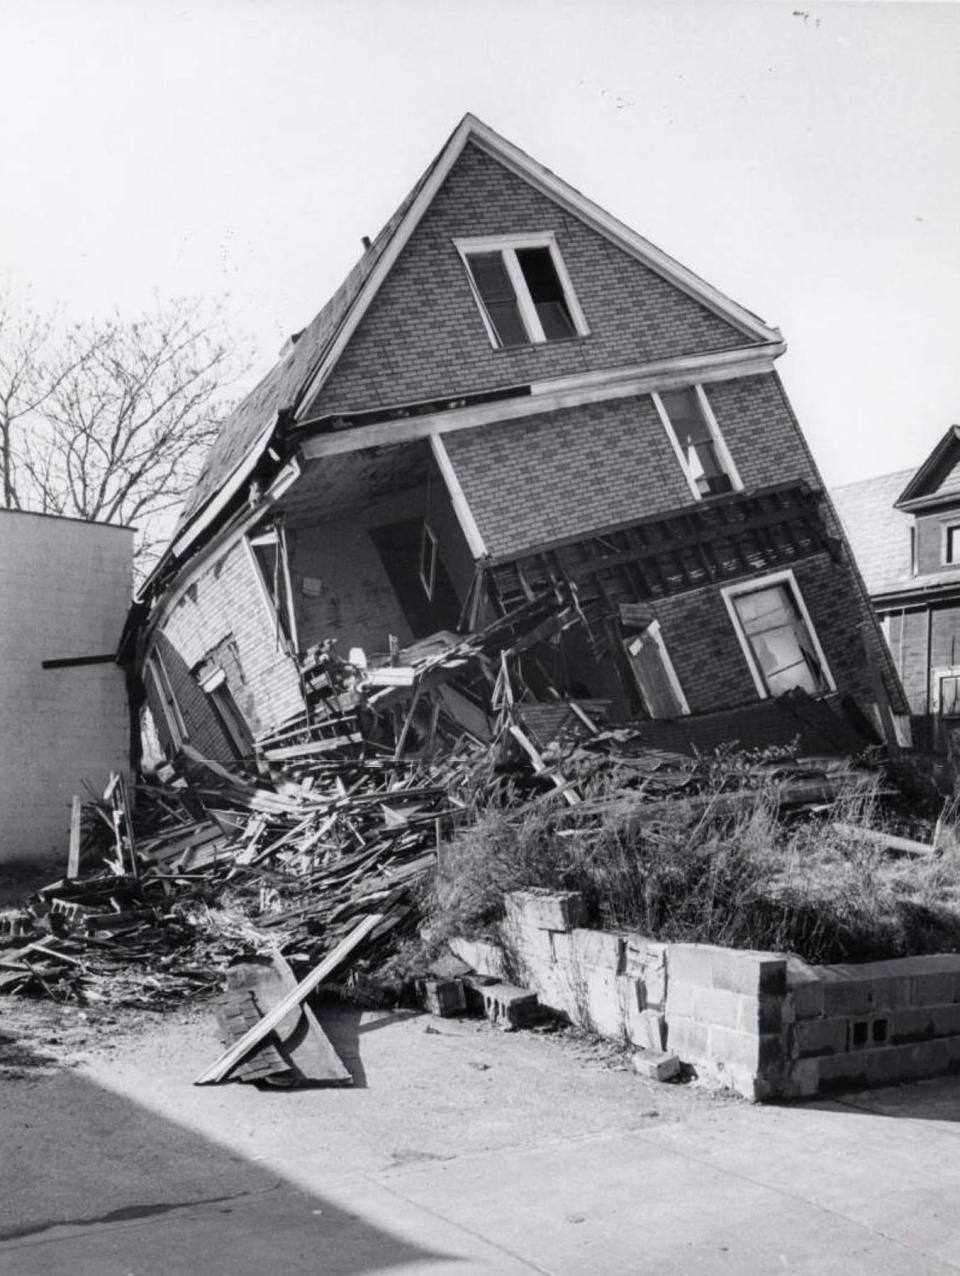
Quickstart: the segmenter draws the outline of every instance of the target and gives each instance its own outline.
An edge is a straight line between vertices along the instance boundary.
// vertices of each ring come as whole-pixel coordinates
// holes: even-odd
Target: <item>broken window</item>
[[[690,710],[662,636],[658,620],[654,620],[639,633],[623,639],[623,644],[646,711],[652,719],[670,719],[689,714]]]
[[[558,250],[550,235],[529,238],[462,241],[458,243],[489,337],[496,348],[505,348],[565,339],[587,334],[588,330]]]
[[[814,695],[832,690],[834,685],[823,654],[792,576],[788,574],[754,586],[730,588],[723,591],[758,690],[762,696],[776,696],[797,687]]]
[[[179,749],[184,740],[189,738],[184,718],[174,692],[168,671],[158,648],[155,648],[147,662],[162,709],[170,740],[174,750]]]
[[[394,594],[414,638],[422,638],[441,629],[455,629],[459,619],[460,603],[442,560],[436,535],[423,518],[415,518],[368,530]]]
[[[278,629],[288,644],[296,650],[298,645],[295,614],[293,605],[285,538],[282,529],[276,528],[250,537],[248,541]]]
[[[741,487],[734,465],[723,441],[702,387],[697,386],[654,394],[653,399],[674,446],[693,494],[698,498],[721,494]]]

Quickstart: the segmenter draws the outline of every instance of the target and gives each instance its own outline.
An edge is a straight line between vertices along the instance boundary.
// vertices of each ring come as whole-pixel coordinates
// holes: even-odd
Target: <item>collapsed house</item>
[[[60,857],[70,823],[73,796],[102,789],[111,773],[130,774],[131,728],[125,673],[116,660],[132,593],[133,529],[24,511],[5,510],[0,511],[0,730],[3,763],[0,774],[0,864],[39,864]]]
[[[913,741],[919,748],[960,757],[960,426],[951,427],[916,471],[902,471],[836,488],[834,497],[909,702]]]
[[[832,725],[894,742],[894,718],[908,708],[857,570],[773,364],[785,348],[781,334],[646,241],[474,117],[467,116],[329,302],[224,425],[168,547],[143,590],[140,659],[151,713],[168,756],[190,750],[227,767],[257,750],[269,762],[288,763],[361,738],[389,749],[429,748],[440,720],[482,741],[504,696],[522,704],[548,744],[568,706],[610,722],[643,719],[652,745],[683,749],[735,738],[743,745],[786,743],[810,727],[813,751],[829,749]],[[489,651],[457,674],[456,634],[485,631],[502,622],[511,666]],[[537,625],[510,628],[509,619],[542,607]]]

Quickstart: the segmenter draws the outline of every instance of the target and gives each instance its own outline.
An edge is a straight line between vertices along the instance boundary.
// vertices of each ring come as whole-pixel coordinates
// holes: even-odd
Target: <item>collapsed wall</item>
[[[499,944],[459,939],[451,947],[479,973],[510,977],[537,991],[541,1003],[577,1025],[645,1050],[669,1050],[701,1075],[756,1101],[810,1097],[831,1090],[912,1080],[960,1070],[960,954],[938,954],[856,965],[812,966],[786,955],[688,943],[663,943],[632,932],[610,932],[583,928],[584,902],[578,893],[535,890],[509,893]]]

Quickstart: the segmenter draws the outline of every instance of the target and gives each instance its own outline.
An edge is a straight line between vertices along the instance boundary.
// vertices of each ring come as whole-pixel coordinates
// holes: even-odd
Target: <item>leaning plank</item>
[[[384,913],[377,913],[366,916],[322,962],[284,997],[252,1028],[238,1041],[221,1055],[215,1063],[196,1078],[193,1084],[200,1085],[221,1082],[244,1056],[277,1026],[293,1008],[299,1005],[315,988],[335,971],[349,955],[383,920]]]
[[[929,844],[875,830],[868,829],[840,821],[834,821],[831,826],[839,833],[850,838],[880,846],[889,850],[920,856],[931,856],[936,854],[936,848]]]
[[[510,733],[531,759],[535,773],[550,780],[570,805],[578,805],[582,800],[580,794],[572,787],[570,782],[557,771],[547,766],[543,758],[532,742],[517,725],[513,724],[509,727]]]
[[[79,871],[79,863],[81,832],[81,810],[82,806],[81,799],[78,795],[74,795],[72,799],[68,857],[68,862],[66,876],[68,880],[76,879]]]

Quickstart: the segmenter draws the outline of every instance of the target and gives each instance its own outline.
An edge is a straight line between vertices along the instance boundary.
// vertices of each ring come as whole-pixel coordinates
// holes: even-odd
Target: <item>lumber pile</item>
[[[18,909],[0,913],[0,992],[151,1008],[226,988],[229,970],[250,959],[273,962],[276,980],[308,980],[338,952],[350,951],[331,976],[378,966],[399,938],[415,929],[418,891],[431,876],[445,841],[492,802],[518,804],[550,796],[571,806],[642,798],[653,820],[664,803],[697,803],[711,786],[713,759],[650,747],[644,722],[612,728],[604,702],[534,695],[524,677],[524,656],[578,622],[577,608],[540,595],[474,634],[439,633],[372,665],[360,651],[343,660],[332,642],[312,648],[302,661],[307,711],[257,739],[253,756],[229,768],[184,744],[176,764],[130,788],[116,775],[103,793],[78,796],[71,807],[65,873]],[[781,806],[815,809],[870,775],[837,758],[800,760],[785,756],[741,762],[729,800],[774,783]]]

